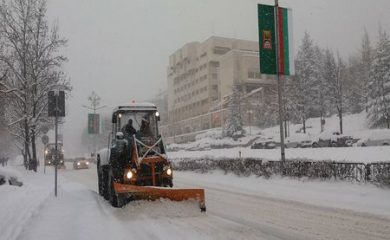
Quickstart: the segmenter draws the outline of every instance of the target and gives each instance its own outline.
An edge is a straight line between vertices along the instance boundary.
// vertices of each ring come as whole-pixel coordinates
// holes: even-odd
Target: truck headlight
[[[171,176],[172,174],[172,169],[170,168],[169,167],[166,171],[167,175]]]
[[[130,169],[126,174],[126,178],[129,179],[131,179],[133,177],[133,173]]]

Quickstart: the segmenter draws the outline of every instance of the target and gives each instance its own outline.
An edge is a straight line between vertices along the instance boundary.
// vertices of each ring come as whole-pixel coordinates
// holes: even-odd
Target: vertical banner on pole
[[[275,12],[276,7],[267,5],[258,4],[258,14],[259,36],[259,46],[260,68],[260,73],[267,74],[277,75],[277,55],[276,46],[279,50],[278,62],[279,64],[279,74],[284,75],[294,75],[294,67],[292,45],[292,10],[285,8],[277,8],[278,13]],[[275,23],[276,15],[278,16],[277,23],[278,21],[278,33],[276,33]],[[278,41],[275,40],[279,35]]]
[[[285,161],[283,121],[284,121],[283,104],[283,85],[281,80],[281,76],[286,75],[292,75],[294,72],[294,66],[291,48],[292,44],[291,17],[291,10],[284,8],[280,8],[278,4],[278,0],[275,0],[275,6],[271,6],[259,4],[258,8],[259,52],[260,72],[266,74],[277,75],[278,97],[279,118],[280,132],[281,154],[281,160]]]
[[[99,134],[100,132],[100,118],[99,114],[95,114],[92,113],[88,114],[88,134]]]

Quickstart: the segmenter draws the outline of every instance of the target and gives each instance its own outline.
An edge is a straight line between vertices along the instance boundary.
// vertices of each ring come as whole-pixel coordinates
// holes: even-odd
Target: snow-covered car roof
[[[298,134],[298,133],[291,136],[286,138],[286,141],[294,142],[305,141],[311,140],[311,138],[309,134],[300,133]]]
[[[390,129],[375,129],[377,130],[372,130],[368,137],[366,137],[370,139],[371,140],[384,140],[389,139],[390,141]]]

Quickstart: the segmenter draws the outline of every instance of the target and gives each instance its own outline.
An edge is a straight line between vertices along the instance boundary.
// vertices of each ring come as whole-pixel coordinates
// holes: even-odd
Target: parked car
[[[15,186],[19,186],[19,187],[23,185],[23,182],[19,181],[17,175],[12,172],[4,170],[1,170],[0,173],[0,185],[6,184],[8,182],[9,185]]]
[[[351,147],[353,144],[355,140],[351,137],[353,136],[345,135],[340,135],[337,139],[337,143],[336,141],[337,147]]]
[[[313,148],[318,147],[337,147],[338,145],[337,141],[340,136],[340,133],[338,132],[322,132],[317,136],[312,139],[312,146]]]
[[[390,144],[390,130],[388,129],[378,129],[376,130],[372,130],[368,137],[365,137],[356,142],[356,145],[359,146],[365,147],[366,146],[389,146]]]
[[[302,148],[311,148],[313,143],[311,140],[303,140],[305,141],[301,141],[300,146]]]
[[[89,163],[90,165],[89,161],[84,158],[76,158],[73,163],[73,168],[76,169],[88,169],[89,167]]]
[[[251,149],[273,149],[277,147],[278,145],[278,143],[272,138],[268,138],[266,139],[262,139],[258,140],[254,143],[252,144]]]
[[[310,136],[307,134],[295,134],[291,136],[286,138],[285,143],[285,147],[288,148],[308,147],[312,147],[312,141],[310,140]]]

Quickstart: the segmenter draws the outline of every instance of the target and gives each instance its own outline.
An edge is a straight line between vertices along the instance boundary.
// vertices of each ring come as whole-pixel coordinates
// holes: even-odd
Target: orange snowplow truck
[[[150,103],[132,103],[119,106],[114,109],[112,116],[112,131],[109,138],[109,145],[107,149],[98,153],[97,158],[98,183],[99,193],[115,207],[121,207],[130,201],[135,200],[153,200],[164,198],[176,201],[180,201],[192,199],[196,200],[199,204],[201,211],[206,211],[204,189],[179,189],[173,188],[173,171],[170,163],[167,157],[161,136],[158,130],[158,122],[160,118],[159,114],[155,105]]]

